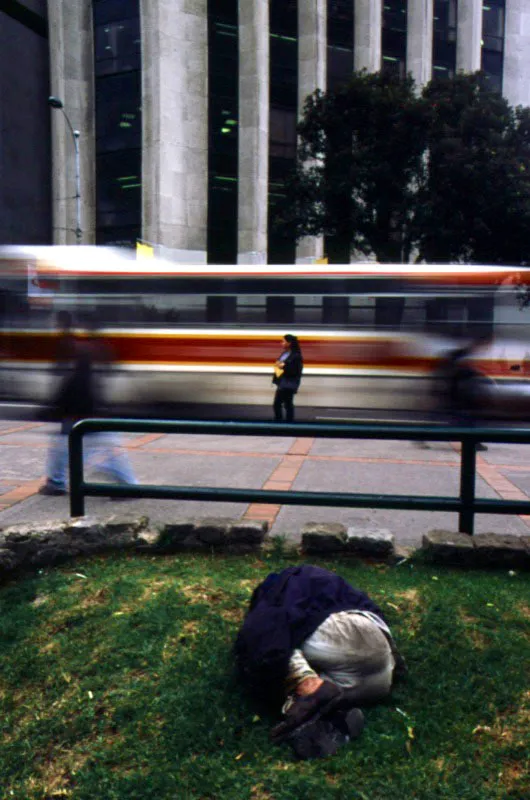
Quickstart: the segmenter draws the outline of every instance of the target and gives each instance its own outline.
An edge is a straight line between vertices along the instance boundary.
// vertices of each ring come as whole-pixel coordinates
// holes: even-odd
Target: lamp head
[[[63,102],[58,98],[54,96],[50,96],[48,99],[48,103],[50,107],[58,109],[62,109],[63,107]]]

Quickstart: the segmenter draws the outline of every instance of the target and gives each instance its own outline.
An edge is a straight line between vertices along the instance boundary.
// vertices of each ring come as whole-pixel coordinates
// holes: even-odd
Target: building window
[[[135,70],[118,74],[108,75],[98,85],[97,111],[96,118],[96,151],[100,153],[119,150],[140,149],[142,140],[141,117],[138,101],[141,91],[139,71]]]
[[[297,101],[297,82],[298,71],[297,59],[298,45],[296,37],[271,33],[270,38],[270,100],[271,106],[296,109]]]
[[[456,48],[457,26],[457,0],[435,0],[434,4],[433,25],[433,78],[440,77],[453,77],[456,70]]]
[[[351,0],[328,0],[327,7],[327,88],[332,90],[347,82],[352,75],[354,63],[354,5]]]
[[[139,18],[133,18],[104,24],[96,25],[94,30],[96,75],[103,75],[132,70],[139,69],[140,49],[141,44]]]
[[[141,44],[138,0],[93,0],[95,76],[96,136],[96,243],[134,246],[141,233],[141,155],[142,133],[141,102]]]
[[[272,107],[270,111],[270,153],[271,159],[278,159],[292,162],[296,157],[296,143],[297,139],[296,128],[296,112]]]
[[[278,204],[283,200],[285,180],[290,171],[294,168],[296,155],[296,125],[298,109],[298,37],[297,0],[271,0],[269,9],[270,40],[269,176],[268,217],[268,263],[294,263],[296,252],[296,243],[294,237],[278,234],[275,229],[275,214]]]
[[[505,0],[489,0],[483,6],[482,29],[482,55],[481,68],[489,87],[498,91],[502,92],[502,82],[505,28]]]
[[[138,167],[138,150],[131,149],[98,154],[96,159],[98,176],[98,223],[104,234],[108,230],[119,229],[121,234],[119,238],[123,240],[123,231],[127,228],[135,228],[138,220],[138,208],[141,201],[141,182]],[[109,244],[112,240],[108,235],[104,241]],[[136,239],[132,239],[130,243],[135,244]]]
[[[382,27],[382,67],[383,71],[398,75],[403,78],[406,74],[407,22],[407,0],[385,0],[383,8]]]
[[[209,263],[237,263],[238,187],[239,59],[238,46],[238,0],[208,0],[208,73],[209,89],[208,108],[209,112],[208,221],[207,246]]]
[[[269,22],[271,35],[278,36],[283,36],[296,39],[297,35],[298,25],[297,12],[298,14],[298,5],[297,0],[270,0]]]

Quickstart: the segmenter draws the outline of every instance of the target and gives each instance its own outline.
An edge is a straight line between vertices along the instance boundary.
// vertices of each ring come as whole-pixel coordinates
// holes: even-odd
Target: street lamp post
[[[64,108],[63,101],[51,95],[48,99],[48,105],[52,108],[61,110],[65,118],[73,138],[75,155],[75,168],[76,190],[75,198],[76,200],[76,243],[81,245],[82,241],[81,212],[81,197],[80,174],[80,161],[79,140],[80,134],[79,130],[74,130],[69,118]]]

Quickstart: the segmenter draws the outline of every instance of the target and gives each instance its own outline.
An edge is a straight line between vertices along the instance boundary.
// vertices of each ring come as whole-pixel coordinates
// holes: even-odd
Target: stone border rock
[[[423,536],[422,550],[429,559],[439,563],[462,566],[475,567],[507,567],[515,569],[530,569],[530,536],[501,535],[492,533],[476,534],[472,536],[440,530],[433,530]]]
[[[19,570],[47,567],[81,556],[123,550],[164,554],[180,552],[260,553],[267,546],[266,535],[269,527],[266,522],[211,518],[182,520],[171,523],[158,523],[147,518],[116,514],[104,519],[88,516],[66,521],[50,521],[13,525],[0,530],[0,577],[7,577]],[[383,529],[357,528],[331,523],[307,523],[301,533],[301,552],[309,556],[353,556],[397,564],[405,558],[420,554],[432,563],[469,567],[498,567],[526,570],[530,569],[530,536],[479,534],[474,536],[435,529],[424,535],[421,549],[417,550],[398,548],[391,532]]]
[[[394,535],[389,530],[349,527],[335,523],[308,523],[302,530],[302,549],[305,553],[313,555],[326,555],[330,554],[344,556],[351,555],[396,563],[406,557],[421,553],[423,557],[433,563],[469,567],[503,567],[526,570],[530,568],[530,536],[501,535],[492,533],[470,535],[442,530],[433,530],[423,536],[422,547],[416,550],[399,548],[395,543]]]
[[[19,569],[38,568],[58,564],[76,557],[120,550],[135,550],[140,552],[167,553],[187,551],[213,551],[235,553],[245,553],[259,551],[267,532],[267,522],[246,522],[220,518],[210,518],[159,524],[144,517],[113,515],[105,519],[87,516],[67,521],[44,521],[39,523],[17,524],[7,527],[0,531],[0,576],[5,576]]]

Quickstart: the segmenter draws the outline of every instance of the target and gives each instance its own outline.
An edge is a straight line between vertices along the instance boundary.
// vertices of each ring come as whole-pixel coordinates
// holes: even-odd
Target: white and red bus
[[[513,267],[450,265],[396,265],[369,263],[338,265],[219,265],[177,264],[156,259],[135,261],[134,254],[105,248],[71,246],[54,248],[4,248],[0,250],[0,284],[5,297],[0,334],[0,349],[4,399],[45,403],[49,396],[56,340],[55,311],[69,309],[81,336],[88,314],[95,318],[116,359],[108,369],[107,395],[111,405],[153,407],[158,403],[177,404],[270,405],[272,368],[284,333],[298,335],[304,356],[304,378],[296,404],[317,409],[425,410],[432,401],[431,379],[441,354],[456,344],[479,338],[485,342],[477,357],[477,365],[493,382],[492,413],[524,418],[530,405],[530,308],[524,304],[530,271]]]

